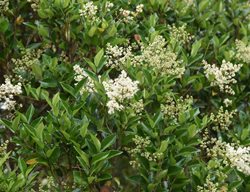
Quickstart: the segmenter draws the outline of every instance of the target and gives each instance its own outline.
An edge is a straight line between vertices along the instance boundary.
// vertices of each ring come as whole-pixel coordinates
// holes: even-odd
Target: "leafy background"
[[[222,160],[208,155],[205,149],[200,146],[206,132],[209,140],[216,138],[229,143],[236,143],[242,146],[250,146],[249,130],[249,80],[250,70],[248,61],[235,56],[237,51],[236,40],[240,40],[248,45],[250,28],[249,22],[250,3],[245,0],[139,0],[113,0],[114,7],[107,9],[107,1],[92,1],[99,9],[93,17],[84,17],[78,11],[85,8],[88,1],[78,0],[0,0],[0,80],[3,84],[6,77],[10,77],[13,84],[22,83],[22,94],[14,96],[18,104],[14,110],[1,110],[1,133],[0,191],[105,191],[236,191],[250,191],[250,178],[235,167],[228,165],[223,166]],[[133,66],[133,58],[121,66],[131,79],[139,82],[139,90],[131,102],[143,100],[143,109],[138,113],[131,106],[109,115],[107,105],[109,99],[101,81],[118,78],[122,68],[113,68],[108,65],[106,52],[108,45],[124,47],[133,46],[133,55],[140,55],[140,44],[150,45],[160,35],[166,40],[167,50],[175,53],[185,68],[184,74],[179,78],[172,75],[166,75],[146,65]],[[223,60],[243,65],[236,75],[237,83],[232,85],[235,95],[224,94],[217,86],[211,86],[209,79],[205,76],[203,60],[220,67]],[[213,129],[215,123],[210,114],[217,114],[225,99],[230,99],[233,104],[226,108],[229,112],[237,110],[227,130]],[[86,87],[89,79],[84,79],[76,84],[74,66],[80,65],[94,82],[95,93],[85,91],[81,94],[82,87]],[[143,4],[143,11],[127,23],[120,14],[120,9],[135,11],[138,4]],[[170,96],[174,105],[175,116],[166,118],[161,108]],[[161,155],[154,161],[140,155],[145,152]],[[140,139],[140,143],[149,142],[145,147],[139,147],[139,154],[132,154],[131,149],[135,149]],[[173,26],[180,27],[185,26],[180,36],[174,36]],[[217,185],[217,189],[205,185],[208,178]],[[184,33],[191,39],[182,41]],[[191,103],[185,103],[188,96],[192,99]],[[135,166],[130,165],[130,161],[135,161]],[[130,106],[129,100],[123,105]],[[213,149],[213,142],[208,146]],[[198,186],[205,186],[202,190]]]

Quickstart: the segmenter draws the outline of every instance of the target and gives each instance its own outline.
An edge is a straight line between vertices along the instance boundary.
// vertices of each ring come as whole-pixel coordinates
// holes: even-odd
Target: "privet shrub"
[[[108,192],[115,191],[176,192],[180,191],[215,192],[250,192],[250,118],[249,110],[250,88],[249,84],[250,72],[250,3],[246,0],[97,0],[0,0],[0,119],[0,143],[0,191],[5,192],[28,191]]]

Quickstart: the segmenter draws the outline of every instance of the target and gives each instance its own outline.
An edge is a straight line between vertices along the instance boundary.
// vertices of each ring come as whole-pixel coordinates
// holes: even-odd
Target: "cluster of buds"
[[[186,31],[186,25],[182,25],[181,27],[177,27],[174,25],[172,26],[170,26],[170,38],[177,42],[179,42],[183,44],[190,42],[194,37],[195,36],[193,36],[189,33]]]
[[[9,143],[9,140],[6,140],[5,142],[0,145],[0,156],[4,156],[7,152],[7,147]]]
[[[137,168],[135,167],[140,167],[139,158],[140,157],[142,157],[146,159],[150,162],[157,162],[157,160],[161,159],[163,154],[161,153],[155,152],[153,153],[147,150],[147,148],[151,145],[151,141],[150,141],[149,137],[144,138],[140,136],[136,135],[135,136],[133,139],[133,143],[134,141],[135,147],[133,148],[126,148],[125,150],[129,153],[133,160],[132,160],[129,162],[132,167]]]
[[[135,113],[135,114],[140,115],[144,109],[144,107],[143,100],[141,99],[138,101],[130,104],[131,107]]]
[[[227,131],[232,123],[232,118],[233,120],[235,113],[236,115],[237,110],[236,110],[229,112],[228,110],[224,110],[222,106],[221,106],[217,114],[211,113],[210,118],[214,125],[213,129],[216,130],[223,130]]]
[[[5,12],[9,11],[9,0],[0,0],[0,14]]]
[[[38,12],[40,0],[27,0],[30,4],[31,2],[31,8],[34,9],[32,10],[36,12],[37,10]]]
[[[39,59],[41,56],[44,50],[40,49],[34,50],[36,49],[21,49],[21,57],[16,59],[14,58],[11,59],[12,64],[14,65],[13,70],[14,73],[16,78],[21,81],[24,81],[28,79],[24,78],[28,75],[30,75],[30,73],[32,70],[32,66],[39,63]]]
[[[250,46],[248,46],[242,41],[238,40],[237,39],[235,43],[236,45],[236,57],[237,59],[246,63],[250,63]]]
[[[186,98],[180,97],[180,98],[175,100],[173,96],[169,95],[167,95],[165,99],[164,104],[161,105],[161,110],[164,115],[165,118],[173,120],[172,124],[173,123],[176,124],[180,113],[187,111],[191,106],[193,102],[193,98],[188,96]]]

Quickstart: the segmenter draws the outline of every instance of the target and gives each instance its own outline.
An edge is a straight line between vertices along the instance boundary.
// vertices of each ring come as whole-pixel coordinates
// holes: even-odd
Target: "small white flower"
[[[126,48],[124,47],[118,47],[117,45],[113,46],[112,45],[108,43],[107,46],[106,52],[107,62],[107,66],[111,66],[109,67],[114,68],[121,69],[126,62],[131,56],[132,54],[131,49],[132,51],[132,47],[130,47],[130,46]]]
[[[98,7],[95,5],[94,4],[92,1],[91,1],[87,2],[87,3],[83,5],[83,8],[79,10],[80,16],[85,17],[83,18],[89,19],[96,20],[97,18],[96,14],[97,16]]]
[[[112,7],[113,9],[114,5],[112,2],[108,1],[107,1],[105,6],[108,12],[111,10]]]
[[[73,70],[74,68],[75,74],[74,78],[77,83],[74,85],[78,85],[76,84],[81,81],[86,78],[87,78],[87,81],[85,85],[81,88],[80,93],[81,94],[82,94],[87,91],[87,92],[92,93],[95,91],[95,87],[94,80],[90,77],[88,75],[79,65],[74,65]]]
[[[229,106],[232,105],[232,100],[231,100],[227,98],[226,99],[225,98],[223,102],[227,108]]]
[[[8,77],[7,79],[6,77],[4,84],[0,85],[0,108],[3,110],[11,110],[15,108],[16,102],[13,97],[22,93],[21,83],[16,84],[18,85],[13,85]]]
[[[236,65],[233,64],[224,60],[223,60],[220,68],[215,65],[216,64],[211,65],[209,64],[205,61],[203,61],[205,72],[205,74],[209,81],[211,86],[217,86],[219,87],[221,92],[230,93],[228,94],[234,95],[235,93],[233,89],[232,90],[231,85],[237,83],[236,79],[234,78],[236,74],[240,69],[242,66],[242,64]]]
[[[120,75],[116,79],[112,80],[104,81],[103,84],[104,87],[109,100],[107,103],[107,106],[109,110],[108,112],[109,114],[113,114],[116,111],[120,111],[124,109],[124,102],[127,100],[131,99],[135,95],[138,90],[138,83],[137,81],[133,81],[128,77],[126,72],[124,71],[122,71]]]

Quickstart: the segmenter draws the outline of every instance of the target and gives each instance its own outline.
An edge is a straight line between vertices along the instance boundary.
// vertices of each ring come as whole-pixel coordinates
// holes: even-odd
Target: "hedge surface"
[[[250,192],[250,83],[250,3],[246,0],[99,0],[92,1],[82,0],[0,0],[0,176],[0,192],[32,191],[61,192],[99,191],[104,192],[118,191],[173,192],[236,192]]]

